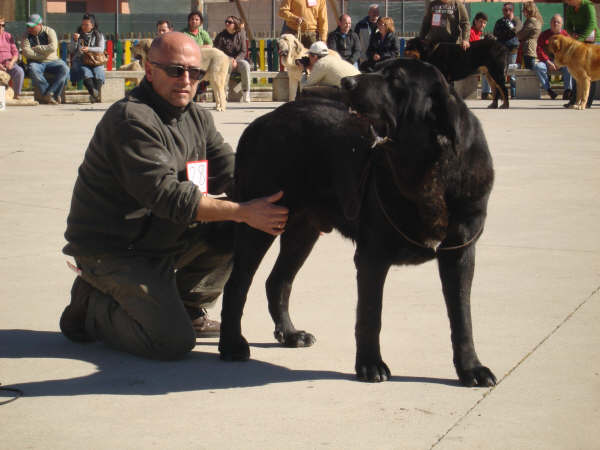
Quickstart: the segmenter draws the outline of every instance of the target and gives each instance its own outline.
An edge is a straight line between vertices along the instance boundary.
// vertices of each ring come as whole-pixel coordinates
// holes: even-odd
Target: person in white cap
[[[22,46],[22,54],[28,61],[30,77],[42,96],[41,103],[56,104],[60,103],[60,96],[67,80],[69,69],[65,61],[59,58],[57,53],[58,43],[56,32],[51,28],[42,24],[42,18],[37,14],[33,14],[29,16],[27,23],[27,36],[24,38]],[[54,79],[50,84],[44,75],[47,73],[54,75]]]
[[[320,40],[311,45],[308,52],[309,64],[303,67],[301,63],[297,63],[305,72],[301,80],[301,88],[308,86],[320,85],[340,87],[342,78],[359,74],[359,70],[353,65],[341,58],[337,52],[330,52],[326,44]]]

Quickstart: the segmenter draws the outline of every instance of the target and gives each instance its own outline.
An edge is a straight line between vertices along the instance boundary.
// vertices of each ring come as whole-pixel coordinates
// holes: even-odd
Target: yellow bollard
[[[266,40],[262,39],[259,42],[259,67],[261,71],[265,71],[265,41]],[[267,84],[267,79],[265,78],[260,78],[259,83],[259,84],[264,85],[263,86]]]
[[[125,41],[123,59],[123,64],[130,64],[131,62],[131,42],[132,41],[129,40]]]

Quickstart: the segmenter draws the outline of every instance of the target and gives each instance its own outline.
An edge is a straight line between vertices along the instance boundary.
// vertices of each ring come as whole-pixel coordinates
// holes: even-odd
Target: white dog
[[[303,57],[308,56],[308,51],[298,39],[293,34],[283,34],[278,40],[278,52],[281,63],[286,69],[288,73],[289,87],[289,101],[293,101],[297,94],[302,76],[302,72],[295,62]],[[341,58],[339,53],[329,49],[329,54],[339,58]]]

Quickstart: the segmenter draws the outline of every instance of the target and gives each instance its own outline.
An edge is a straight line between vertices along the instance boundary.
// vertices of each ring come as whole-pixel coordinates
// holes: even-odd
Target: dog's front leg
[[[355,254],[355,263],[357,271],[358,297],[357,314],[355,334],[357,348],[355,369],[358,378],[363,381],[378,382],[389,380],[391,374],[389,368],[381,358],[379,336],[381,328],[382,298],[384,284],[390,264],[375,257],[369,257],[365,252],[361,252],[359,247]]]
[[[473,339],[470,303],[470,295],[475,263],[475,247],[473,244],[464,248],[455,250],[441,251],[438,257],[438,265],[450,324],[455,368],[461,383],[466,386],[493,386],[497,382],[494,374],[486,367],[481,364],[475,350]]]

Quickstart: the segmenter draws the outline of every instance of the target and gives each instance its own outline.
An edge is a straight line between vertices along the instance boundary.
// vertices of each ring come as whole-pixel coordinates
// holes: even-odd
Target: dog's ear
[[[449,86],[444,80],[441,80],[433,86],[431,90],[431,114],[433,121],[434,130],[438,136],[438,144],[441,146],[449,146],[456,154],[459,143],[460,135],[460,110],[458,96],[453,87]]]

